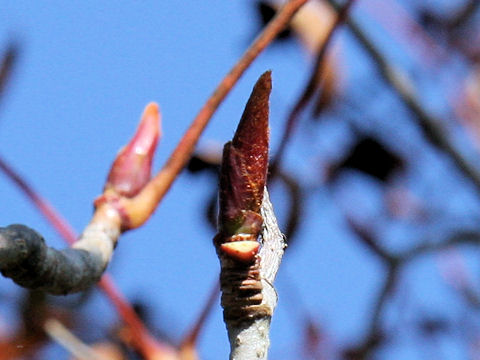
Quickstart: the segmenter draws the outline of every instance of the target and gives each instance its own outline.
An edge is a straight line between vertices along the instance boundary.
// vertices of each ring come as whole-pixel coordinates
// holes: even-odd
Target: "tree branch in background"
[[[73,355],[75,359],[82,360],[109,360],[101,355],[97,353],[90,347],[84,343],[64,326],[62,323],[55,319],[49,319],[44,325],[45,330],[48,335],[54,340],[61,345]]]
[[[208,299],[198,317],[191,328],[188,332],[183,338],[179,346],[179,350],[180,356],[182,360],[198,360],[198,355],[196,349],[198,340],[201,330],[205,328],[205,323],[213,308],[218,298],[219,292],[220,291],[218,281],[215,281],[215,285],[210,292]]]
[[[416,94],[417,93],[414,84],[405,72],[389,63],[384,56],[358,24],[353,19],[348,19],[346,22],[355,37],[363,47],[373,61],[382,77],[385,81],[395,92],[403,103],[417,118],[425,136],[434,145],[449,155],[462,173],[474,183],[476,192],[480,194],[480,173],[478,169],[466,159],[464,155],[457,150],[448,136],[448,131],[444,126],[442,121],[431,114],[422,106]],[[328,1],[338,9],[339,8],[333,0]]]
[[[446,234],[445,239],[437,241],[439,239],[425,239],[415,246],[407,250],[396,252],[390,252],[380,246],[380,241],[377,239],[364,227],[347,217],[348,223],[357,236],[358,240],[380,259],[386,267],[385,276],[382,287],[378,292],[373,302],[371,313],[366,333],[361,342],[344,350],[343,353],[345,359],[368,359],[376,349],[388,340],[388,335],[382,327],[383,312],[393,294],[401,273],[404,267],[421,256],[448,250],[454,247],[465,246],[480,246],[480,232],[476,230],[459,229],[450,233]],[[478,307],[478,297],[471,288],[465,286],[461,289],[461,293],[467,301],[475,307]]]
[[[222,305],[231,347],[230,359],[266,359],[269,345],[269,330],[271,317],[277,301],[276,294],[272,284],[283,254],[284,243],[283,237],[279,231],[265,188],[268,165],[268,154],[269,132],[268,128],[269,100],[271,89],[271,73],[266,71],[258,80],[252,92],[232,141],[225,144],[220,175],[219,228],[214,243],[221,265],[220,281],[222,293]]]
[[[18,56],[18,47],[16,43],[10,43],[5,52],[1,61],[0,66],[0,98],[2,98],[4,94],[9,79]]]
[[[279,147],[273,160],[271,166],[271,176],[274,177],[285,150],[287,144],[292,135],[295,126],[302,111],[308,104],[312,98],[323,85],[326,57],[327,51],[331,43],[335,32],[345,21],[348,15],[350,9],[353,4],[354,0],[348,0],[344,6],[339,10],[336,19],[319,48],[319,49],[312,72],[306,86],[296,102],[287,119],[280,143]]]
[[[461,26],[468,22],[471,18],[475,15],[476,11],[480,5],[480,2],[477,0],[468,0],[452,17],[446,20],[447,26],[452,30]]]

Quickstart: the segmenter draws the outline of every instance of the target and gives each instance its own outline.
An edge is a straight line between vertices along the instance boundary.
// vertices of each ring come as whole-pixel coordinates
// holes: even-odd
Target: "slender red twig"
[[[0,169],[14,184],[18,186],[23,193],[27,196],[38,209],[40,212],[57,231],[66,242],[71,245],[77,240],[78,236],[69,224],[55,209],[48,201],[40,196],[5,160],[0,157]]]
[[[18,56],[18,45],[12,41],[8,46],[3,57],[0,61],[0,97],[3,96],[6,87],[8,83],[9,78],[11,77],[12,71],[16,63],[16,60]]]
[[[141,193],[133,199],[139,213],[152,214],[158,204],[167,192],[178,175],[182,170],[188,161],[200,136],[218,107],[228,94],[245,71],[258,56],[275,38],[285,27],[294,15],[308,0],[290,0],[280,9],[275,17],[271,20],[238,61],[220,83],[194,119],[191,124],[163,167]],[[142,220],[144,221],[148,220],[148,217]]]
[[[113,279],[109,274],[105,273],[102,277],[98,285],[110,300],[125,323],[131,328],[135,343],[143,354],[148,358],[153,358],[153,354],[159,352],[172,352],[167,345],[162,344],[155,340],[149,332],[128,301],[118,289],[115,284]],[[25,181],[4,159],[0,157],[0,170],[20,188],[24,194],[28,197],[41,213],[67,243],[72,244],[77,240],[78,236],[66,219],[64,219],[52,205],[35,191],[32,186]]]

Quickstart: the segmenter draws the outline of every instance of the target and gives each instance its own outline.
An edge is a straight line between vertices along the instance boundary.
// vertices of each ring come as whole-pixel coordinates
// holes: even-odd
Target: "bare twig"
[[[480,232],[473,230],[460,230],[450,234],[445,241],[439,242],[433,240],[431,241],[424,241],[420,244],[410,249],[398,254],[398,258],[402,259],[405,261],[411,261],[422,255],[436,251],[446,250],[454,246],[465,245],[480,245]]]
[[[397,282],[400,268],[392,266],[388,270],[383,284],[375,299],[372,310],[365,337],[361,343],[344,351],[344,358],[349,360],[366,359],[371,358],[371,353],[375,351],[381,343],[385,340],[383,330],[381,327],[382,314]]]
[[[387,263],[391,263],[395,262],[395,258],[388,250],[383,247],[380,243],[367,228],[362,226],[358,223],[352,218],[346,215],[347,222],[351,229],[358,237],[359,241],[369,249],[373,253],[380,258],[383,262]]]
[[[366,8],[375,19],[389,32],[391,37],[396,39],[407,46],[408,50],[416,53],[421,56],[421,60],[427,65],[432,65],[434,61],[439,59],[445,55],[445,49],[442,48],[437,39],[430,35],[414,17],[405,8],[405,7],[396,0],[389,1],[375,0],[376,1],[363,2]]]

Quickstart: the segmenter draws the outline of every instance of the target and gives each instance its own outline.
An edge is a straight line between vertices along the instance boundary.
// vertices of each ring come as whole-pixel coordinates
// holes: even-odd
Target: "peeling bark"
[[[261,212],[264,222],[263,228],[261,234],[262,246],[259,253],[260,264],[259,262],[261,284],[262,284],[261,294],[262,302],[256,306],[262,312],[257,312],[254,318],[245,318],[244,321],[230,322],[226,321],[231,349],[230,360],[263,360],[267,359],[270,342],[269,338],[270,324],[272,315],[277,304],[277,294],[273,284],[275,277],[280,265],[286,245],[284,237],[280,231],[269,198],[267,190],[265,189]]]

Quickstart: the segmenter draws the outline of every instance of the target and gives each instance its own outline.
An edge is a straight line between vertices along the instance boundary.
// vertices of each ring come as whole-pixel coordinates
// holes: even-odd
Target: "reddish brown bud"
[[[146,106],[137,130],[134,136],[126,146],[120,150],[112,166],[108,176],[104,191],[111,190],[120,195],[127,197],[133,197],[143,188],[150,179],[153,156],[160,136],[160,117],[157,103],[150,103]]]
[[[269,97],[271,90],[271,72],[269,71],[261,76],[257,82],[247,103],[233,140],[225,145],[220,180],[220,211],[219,220],[221,231],[228,235],[232,235],[240,232],[252,234],[258,234],[261,227],[262,219],[254,216],[259,214],[267,175],[268,161],[269,132],[268,128],[269,106]]]

